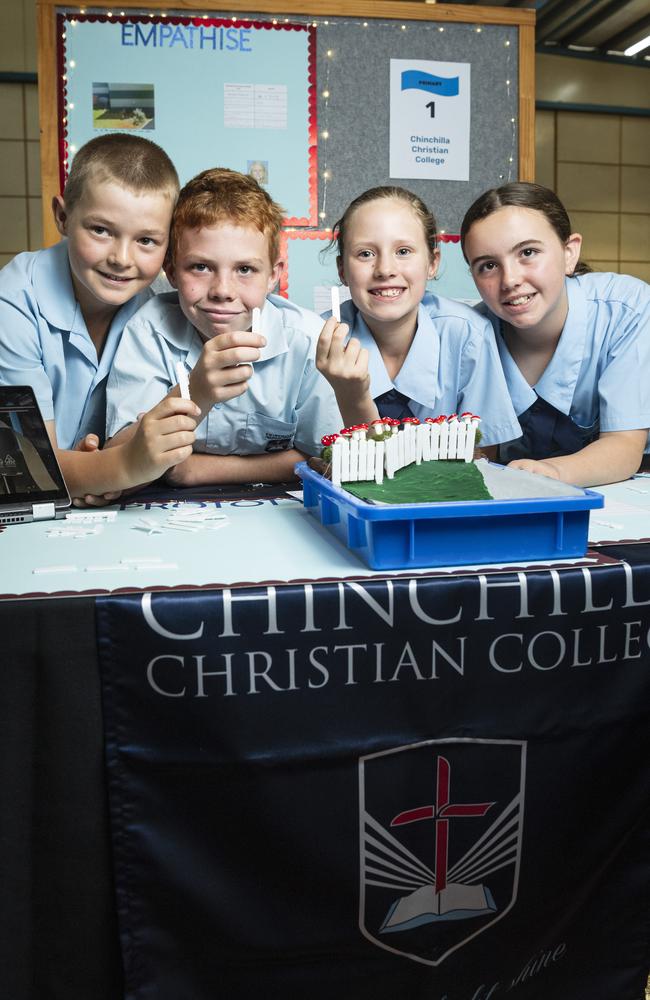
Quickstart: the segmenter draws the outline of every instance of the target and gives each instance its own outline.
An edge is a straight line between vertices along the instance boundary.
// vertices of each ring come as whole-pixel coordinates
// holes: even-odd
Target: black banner
[[[618,565],[443,579],[396,580],[103,598],[97,604],[119,916],[129,1000],[210,1000],[267,997],[363,1000],[404,997],[434,1000],[585,1000],[640,1000],[649,964],[650,568],[622,562]]]

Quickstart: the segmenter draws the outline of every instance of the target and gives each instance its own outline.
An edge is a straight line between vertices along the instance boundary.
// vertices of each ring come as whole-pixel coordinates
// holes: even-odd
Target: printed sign
[[[423,178],[468,181],[469,176],[470,104],[470,64],[390,59],[390,178]]]

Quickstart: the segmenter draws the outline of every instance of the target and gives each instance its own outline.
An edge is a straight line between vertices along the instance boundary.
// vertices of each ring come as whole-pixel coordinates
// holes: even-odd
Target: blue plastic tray
[[[358,499],[309,468],[306,463],[300,463],[295,469],[303,481],[304,505],[330,531],[374,569],[395,569],[570,558],[581,557],[587,550],[589,510],[604,507],[604,496],[591,490],[582,490],[580,495],[528,499],[490,500],[394,505],[373,505]]]

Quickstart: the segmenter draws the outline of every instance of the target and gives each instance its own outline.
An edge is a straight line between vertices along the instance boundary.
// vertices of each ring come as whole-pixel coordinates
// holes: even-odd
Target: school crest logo
[[[526,743],[520,741],[453,739],[428,741],[364,756],[359,759],[360,808],[360,930],[374,945],[424,964],[437,966],[451,954],[506,915],[516,900],[521,857],[525,784]]]

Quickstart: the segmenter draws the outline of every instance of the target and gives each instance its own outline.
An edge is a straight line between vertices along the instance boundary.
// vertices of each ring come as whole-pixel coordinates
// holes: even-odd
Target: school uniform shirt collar
[[[387,373],[377,345],[370,331],[358,310],[354,306],[350,300],[341,305],[341,319],[350,326],[351,335],[360,341],[362,347],[366,348],[369,354],[368,363],[369,374],[373,397],[381,395],[392,388],[392,383]]]
[[[511,355],[504,338],[502,322],[495,314],[488,313],[496,334],[495,338],[508,390],[515,413],[517,417],[527,411],[535,402],[537,398],[536,393],[526,380]]]
[[[62,239],[59,243],[41,253],[35,263],[33,281],[35,295],[41,312],[51,329],[69,334],[69,343],[98,370],[102,378],[110,369],[121,333],[127,322],[147,299],[148,292],[138,294],[122,306],[113,316],[99,362],[96,349],[90,337],[74,288],[69,264],[67,239]]]
[[[62,239],[59,243],[49,248],[38,256],[34,266],[33,283],[35,294],[41,312],[50,327],[59,330],[88,335],[86,327],[73,287],[68,255],[67,239]]]
[[[394,387],[414,402],[428,406],[431,396],[431,386],[437,384],[440,343],[433,321],[425,309],[421,305],[418,310],[418,325],[412,345],[403,364],[393,383],[387,372],[378,347],[362,316],[357,309],[352,333],[369,352],[369,372],[373,398],[376,398]]]
[[[186,352],[186,362],[191,369],[198,361],[205,342],[197,330],[184,315],[179,303],[177,291],[157,295],[148,306],[149,320],[156,331],[173,347],[180,352]],[[261,331],[266,340],[266,344],[261,350],[261,355],[257,363],[264,361],[284,353],[289,349],[281,312],[268,298],[264,304],[261,314]],[[188,329],[192,331],[192,336],[188,338]]]
[[[193,369],[200,356],[204,342],[197,330],[185,316],[179,303],[178,291],[173,291],[157,294],[147,305],[141,314],[135,317],[134,327],[141,323],[152,330],[170,345],[177,354],[184,357],[189,367]]]
[[[261,332],[266,340],[266,344],[261,350],[261,355],[257,362],[265,361],[287,352],[289,347],[284,324],[284,311],[267,298],[261,312]],[[290,322],[290,317],[287,310],[287,318]]]
[[[587,304],[583,289],[575,279],[565,278],[568,301],[568,312],[563,331],[552,359],[535,387],[537,393],[563,413],[569,415],[583,360],[587,352]]]
[[[503,335],[502,320],[490,313],[490,317],[497,333],[496,341],[513,406],[518,416],[526,411],[539,396],[565,415],[569,415],[586,349],[587,333],[587,303],[584,293],[576,279],[565,278],[568,301],[568,312],[563,331],[553,356],[541,377],[533,388],[529,385],[510,354]]]

